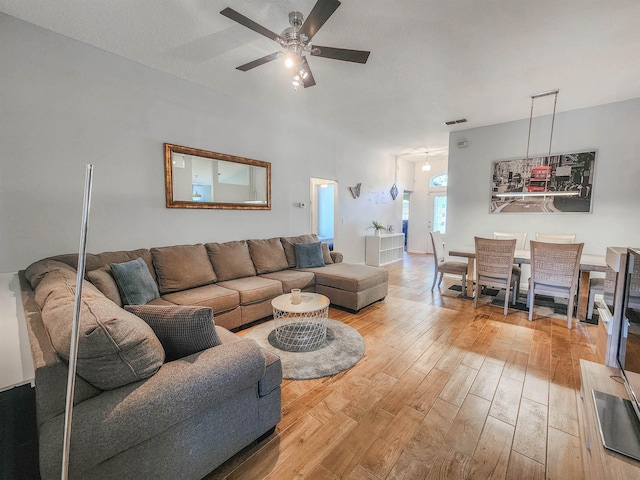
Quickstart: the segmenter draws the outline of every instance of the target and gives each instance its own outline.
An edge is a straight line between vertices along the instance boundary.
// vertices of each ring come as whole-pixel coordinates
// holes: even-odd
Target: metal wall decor
[[[398,194],[398,190],[396,184],[394,183],[391,188],[390,193],[393,200],[395,200]]]
[[[361,183],[359,183],[354,187],[348,187],[350,192],[355,200],[357,198],[360,196],[361,187]]]

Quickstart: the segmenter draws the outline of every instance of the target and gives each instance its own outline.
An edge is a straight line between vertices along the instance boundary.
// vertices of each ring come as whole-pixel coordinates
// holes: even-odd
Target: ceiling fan
[[[284,49],[265,56],[237,67],[238,70],[246,71],[274,60],[285,55],[285,66],[294,70],[293,84],[295,89],[302,84],[306,88],[316,84],[307,60],[305,54],[327,58],[363,64],[367,62],[370,51],[355,50],[315,45],[311,43],[312,38],[341,4],[339,0],[318,0],[305,20],[303,14],[297,11],[289,12],[289,22],[291,26],[284,30],[280,35],[260,25],[236,11],[228,7],[222,10],[221,14],[254,31],[278,43]]]

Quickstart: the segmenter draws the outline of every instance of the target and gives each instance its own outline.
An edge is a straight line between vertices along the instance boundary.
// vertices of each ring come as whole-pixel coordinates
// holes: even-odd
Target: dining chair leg
[[[512,287],[512,305],[514,305],[515,306],[517,302],[518,288],[519,282]]]
[[[466,287],[466,274],[463,274],[462,277],[462,288],[461,286],[463,296],[467,296]]]
[[[529,310],[529,315],[528,317],[529,321],[533,321],[533,311],[535,299],[535,295],[534,293],[530,288],[527,299]]]
[[[568,329],[572,329],[573,309],[574,301],[573,296],[570,296],[567,309],[567,325]]]
[[[476,295],[474,296],[473,303],[474,308],[477,308],[477,306],[479,295],[479,291],[476,291]],[[464,278],[463,281],[463,291],[465,287],[464,286]]]
[[[508,314],[509,295],[509,287],[507,287],[507,291],[505,292],[504,311],[504,315],[507,316]]]
[[[444,276],[443,272],[440,272],[440,275],[438,283],[438,286],[439,288],[443,280],[443,274]]]
[[[438,273],[437,268],[434,272],[434,275],[432,284],[431,291],[433,291],[436,285],[436,284]]]

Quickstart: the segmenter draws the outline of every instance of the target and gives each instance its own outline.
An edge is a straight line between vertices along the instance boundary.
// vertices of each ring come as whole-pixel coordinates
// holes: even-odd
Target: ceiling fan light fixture
[[[317,85],[304,54],[308,54],[330,59],[365,64],[371,52],[366,51],[323,46],[324,47],[313,46],[311,42],[314,36],[342,3],[338,0],[317,0],[311,11],[306,17],[300,11],[293,11],[289,13],[289,26],[280,34],[273,32],[240,13],[228,7],[221,10],[220,14],[257,33],[277,43],[283,49],[235,68],[245,72],[283,56],[284,65],[298,74],[301,78],[294,81],[294,87],[303,84],[305,88]]]
[[[292,69],[297,63],[295,56],[289,53],[285,55],[284,64],[286,68]]]

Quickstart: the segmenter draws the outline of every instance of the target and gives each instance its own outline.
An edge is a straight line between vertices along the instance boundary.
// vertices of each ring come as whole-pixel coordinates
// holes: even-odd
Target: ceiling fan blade
[[[260,58],[248,63],[239,66],[235,68],[242,71],[247,71],[251,69],[269,62],[274,60],[282,56],[283,52],[276,52]]]
[[[310,55],[327,58],[363,64],[367,62],[370,52],[366,51],[338,48],[314,45]]]
[[[307,88],[316,85],[316,83],[308,63],[306,57],[302,56],[303,62],[303,66],[307,73],[307,77],[303,78],[303,82],[304,88]]]
[[[337,0],[318,0],[312,10],[307,17],[302,26],[299,33],[307,36],[309,40],[313,37],[340,5],[342,3]]]
[[[221,14],[254,31],[266,37],[279,43],[283,40],[279,35],[272,31],[262,26],[248,18],[236,11],[228,7],[220,11]]]

